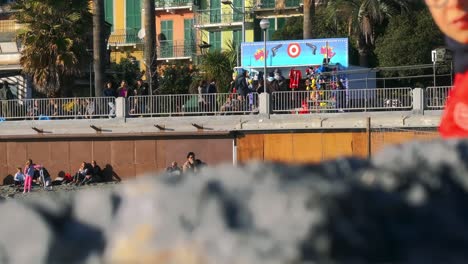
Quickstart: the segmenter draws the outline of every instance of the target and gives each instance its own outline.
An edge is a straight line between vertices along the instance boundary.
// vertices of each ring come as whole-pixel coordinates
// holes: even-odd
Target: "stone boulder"
[[[36,193],[0,202],[0,263],[122,263],[245,264],[268,263],[277,264],[347,263],[465,263],[468,258],[468,150],[468,141],[417,142],[391,147],[368,160],[344,158],[313,165],[290,165],[275,163],[251,163],[235,168],[226,165],[207,169],[197,175],[172,176],[168,175],[147,176],[108,188],[97,188],[76,192]]]

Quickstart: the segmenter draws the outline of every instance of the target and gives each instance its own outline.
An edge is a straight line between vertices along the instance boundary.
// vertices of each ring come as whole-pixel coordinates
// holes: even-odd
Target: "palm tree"
[[[303,3],[303,38],[306,39],[310,39],[314,37],[313,32],[314,21],[315,15],[315,0],[304,0]]]
[[[153,90],[157,89],[158,86],[156,72],[157,74],[156,67],[157,69],[156,47],[155,10],[155,0],[144,0],[145,18],[144,17],[145,39],[145,53],[146,75],[146,80],[150,82],[150,93],[151,95]]]
[[[14,8],[19,11],[14,14],[18,22],[26,26],[16,34],[22,45],[20,61],[24,72],[32,77],[36,89],[50,97],[56,96],[60,94],[66,95],[69,87],[75,76],[80,75],[89,63],[89,55],[86,50],[92,19],[88,0],[18,0]]]
[[[359,65],[365,67],[369,67],[369,60],[368,58],[374,47],[376,35],[376,27],[382,24],[386,18],[388,18],[394,15],[408,10],[409,0],[328,0],[327,13],[346,25],[348,29],[348,35],[353,37],[357,43],[358,53],[359,51]]]
[[[93,3],[93,54],[94,70],[95,78],[94,82],[95,86],[95,96],[102,96],[102,91],[104,84],[104,74],[106,51],[104,35],[105,31],[104,26],[105,22],[104,5],[104,0],[94,0]]]
[[[202,57],[201,62],[199,66],[200,70],[204,73],[204,77],[208,80],[212,80],[213,79],[217,81],[218,92],[227,92],[229,83],[231,81],[233,68],[234,64],[232,56],[232,52],[236,51],[224,51],[224,52],[217,50],[208,52]]]

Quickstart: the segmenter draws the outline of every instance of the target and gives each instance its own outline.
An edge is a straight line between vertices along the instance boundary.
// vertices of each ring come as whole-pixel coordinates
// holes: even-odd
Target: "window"
[[[127,38],[127,42],[136,42],[137,36],[138,31],[141,29],[141,1],[130,0],[126,0],[126,24]]]
[[[209,35],[209,39],[210,43],[212,46],[210,47],[210,51],[221,50],[221,32],[219,31],[215,31],[217,32],[210,32]]]
[[[161,48],[161,55],[159,55],[163,58],[173,57],[173,21],[171,20],[163,20],[165,21],[161,21],[161,32],[159,40]]]
[[[113,19],[113,0],[105,0],[104,13],[105,11],[105,21],[111,24],[112,24],[111,29],[112,32],[114,28],[113,27],[114,22]]]
[[[272,40],[273,35],[276,30],[276,19],[274,18],[269,18],[270,25],[267,32],[268,37],[267,40],[268,41]]]
[[[191,19],[185,19],[184,22],[184,56],[190,56],[192,55],[193,43],[193,29],[192,24],[193,26],[193,20]]]
[[[221,4],[219,0],[210,0],[210,23],[220,23],[221,21]]]
[[[233,42],[236,46],[240,46],[240,45],[242,42],[242,31],[240,30],[234,30],[233,33]]]
[[[233,21],[238,22],[243,20],[243,14],[237,11],[233,10]],[[234,0],[233,3],[234,8],[240,11],[244,11],[242,9],[242,1],[245,1],[243,0]]]

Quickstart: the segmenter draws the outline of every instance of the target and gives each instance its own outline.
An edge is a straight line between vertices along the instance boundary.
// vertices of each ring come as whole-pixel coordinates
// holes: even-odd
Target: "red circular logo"
[[[301,52],[301,48],[299,44],[297,43],[292,43],[288,45],[287,52],[290,57],[295,58],[299,56]]]

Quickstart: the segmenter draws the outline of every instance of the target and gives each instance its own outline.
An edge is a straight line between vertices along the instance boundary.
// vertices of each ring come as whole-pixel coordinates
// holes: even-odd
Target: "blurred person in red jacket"
[[[446,36],[447,47],[453,52],[454,56],[455,69],[456,73],[453,87],[449,94],[439,128],[440,135],[445,138],[453,138],[468,137],[468,0],[425,0],[427,4],[435,22],[441,30]]]

